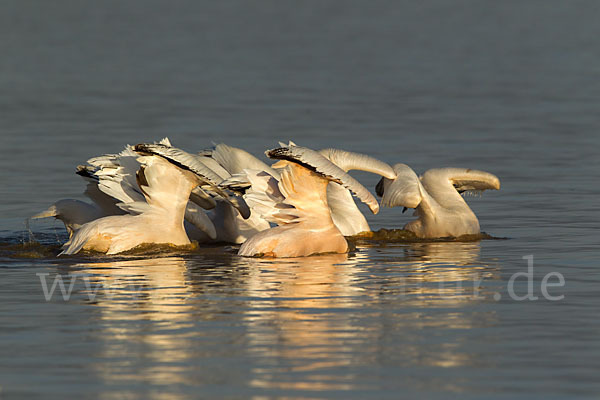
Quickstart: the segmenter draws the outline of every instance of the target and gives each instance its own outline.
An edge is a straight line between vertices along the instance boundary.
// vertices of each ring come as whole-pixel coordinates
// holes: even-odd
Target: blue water
[[[0,14],[0,176],[3,186],[0,207],[0,398],[190,399],[195,398],[473,398],[532,399],[600,397],[599,197],[600,159],[600,7],[597,2],[427,1],[423,2],[351,1],[163,2],[165,1],[62,1],[5,1]],[[193,252],[113,257],[54,258],[52,251],[67,238],[59,222],[32,222],[31,231],[44,246],[21,247],[30,237],[23,220],[61,198],[83,198],[84,182],[73,173],[76,165],[95,155],[118,151],[124,145],[167,137],[178,146],[193,152],[222,141],[260,155],[283,139],[313,148],[334,147],[363,152],[390,163],[405,162],[418,172],[445,166],[476,168],[497,174],[503,189],[468,199],[485,233],[510,239],[439,243],[356,242],[356,250],[347,255],[276,261],[238,258],[233,247],[201,248]],[[364,209],[373,229],[399,228],[412,218],[398,209],[384,209],[376,216]],[[71,294],[64,300],[59,285],[47,302],[41,280],[51,286],[58,275]],[[379,177],[359,172],[354,175],[372,191]],[[528,257],[533,256],[530,300],[517,300],[528,295]]]

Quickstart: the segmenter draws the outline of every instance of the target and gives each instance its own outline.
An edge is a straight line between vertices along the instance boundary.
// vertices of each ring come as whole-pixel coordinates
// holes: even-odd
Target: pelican
[[[389,207],[402,206],[406,208],[416,208],[415,215],[419,218],[404,225],[404,229],[411,231],[421,238],[452,237],[480,233],[480,227],[478,219],[461,195],[467,192],[480,192],[487,189],[500,190],[500,181],[495,175],[483,171],[461,168],[440,168],[428,170],[419,178],[411,168],[404,164],[396,164],[393,168],[397,176],[394,180],[382,178],[376,186],[377,195],[382,196],[382,206]]]
[[[30,217],[34,219],[53,217],[62,221],[71,237],[76,230],[86,223],[105,216],[126,214],[125,210],[121,209],[117,204],[130,202],[144,199],[135,182],[135,172],[139,169],[139,164],[136,160],[140,156],[132,150],[130,146],[126,146],[124,150],[117,154],[107,154],[102,156],[91,158],[87,161],[89,165],[78,165],[75,173],[85,179],[87,183],[84,193],[88,198],[92,200],[92,204],[74,199],[65,199],[57,201],[46,210]],[[159,143],[171,146],[167,137],[158,142]]]
[[[267,219],[278,224],[278,226],[258,233],[247,240],[240,248],[238,254],[242,256],[300,257],[321,253],[345,253],[348,249],[348,245],[342,233],[333,222],[328,202],[327,189],[330,182],[341,185],[350,190],[373,209],[379,208],[376,199],[359,183],[321,154],[311,149],[291,144],[265,152],[269,158],[280,160],[271,167],[281,170],[279,179],[264,171],[245,170],[251,184],[244,198],[252,209]]]
[[[127,145],[124,150],[117,154],[108,154],[92,158],[87,161],[89,165],[81,165],[77,167],[76,173],[84,178],[88,183],[84,193],[92,200],[92,204],[73,199],[65,199],[57,201],[46,210],[31,217],[32,219],[51,217],[61,220],[65,225],[70,237],[84,224],[103,217],[133,213],[139,213],[135,206],[143,203],[145,198],[136,181],[136,173],[140,167],[139,154],[135,152],[132,146]],[[191,232],[201,232],[206,236],[216,238],[215,228],[202,209],[215,208],[215,200],[200,188],[194,188],[185,212],[185,225],[187,230]],[[172,147],[168,137],[154,143],[168,147]],[[204,170],[211,179],[216,180],[214,173]]]
[[[334,223],[344,236],[353,236],[363,232],[370,231],[370,227],[366,219],[353,200],[351,191],[336,183],[330,182],[327,189],[327,198]],[[377,174],[388,179],[395,179],[396,175],[391,166],[386,163],[366,155],[333,148],[318,150],[321,155],[345,172],[352,170],[360,170]],[[232,154],[232,150],[242,152],[244,151],[220,144],[215,149],[213,157],[233,175],[237,175],[231,183],[239,183],[248,180],[243,177],[243,169],[254,169],[266,171],[275,178],[279,179],[279,172],[268,167],[254,156],[249,155],[242,157]],[[377,214],[379,210],[378,202],[373,202],[368,205],[372,213]],[[280,146],[298,146],[290,140],[288,145],[280,142]],[[268,228],[263,224],[261,230]]]
[[[239,207],[245,217],[249,216],[249,210],[232,201],[226,192],[214,183],[214,172],[198,161],[196,156],[163,144],[137,144],[134,149],[139,156],[136,160],[142,165],[136,174],[136,179],[139,190],[143,195],[144,201],[134,201],[123,204],[122,208],[131,213],[125,215],[109,216],[96,219],[81,226],[64,246],[63,254],[75,254],[83,249],[113,254],[125,251],[145,243],[164,243],[178,246],[190,244],[184,225],[184,218],[192,190],[199,185],[213,190],[231,204]]]

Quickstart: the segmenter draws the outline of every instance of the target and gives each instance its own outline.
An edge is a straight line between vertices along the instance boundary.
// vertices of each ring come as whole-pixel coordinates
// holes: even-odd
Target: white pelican
[[[281,169],[280,180],[263,171],[244,171],[252,184],[244,197],[253,211],[261,213],[264,218],[276,222],[279,226],[258,233],[247,240],[241,247],[238,254],[244,256],[298,257],[321,253],[345,253],[348,249],[348,245],[342,233],[333,223],[327,197],[327,187],[330,181],[341,185],[355,193],[359,198],[373,209],[378,207],[377,201],[363,186],[318,152],[299,146],[290,145],[265,152],[271,158],[281,160],[272,167]]]
[[[199,185],[211,190],[220,195],[227,201],[241,208],[244,215],[249,216],[248,208],[240,207],[238,203],[229,198],[228,194],[214,183],[214,172],[198,161],[196,156],[175,148],[161,144],[140,144],[135,147],[135,151],[143,156],[137,159],[141,166],[136,175],[136,181],[145,201],[134,200],[120,206],[129,211],[128,215],[109,216],[97,219],[81,226],[64,246],[65,250],[60,254],[74,254],[83,249],[95,250],[109,254],[116,254],[130,249],[144,243],[163,243],[175,245],[191,244],[184,227],[184,218],[192,190]]]
[[[394,181],[383,177],[377,185],[377,194],[382,197],[382,205],[389,207],[402,206],[406,208],[416,208],[415,214],[419,219],[410,222],[405,225],[404,229],[414,232],[416,236],[423,238],[448,237],[457,237],[463,235],[480,233],[480,226],[477,218],[461,195],[465,192],[477,192],[489,189],[500,190],[500,181],[495,175],[482,171],[460,168],[447,168],[431,169],[427,171],[419,178],[411,168],[404,164],[397,164],[393,166],[397,177]]]
[[[66,199],[56,202],[46,210],[30,218],[38,218],[55,217],[64,223],[70,237],[78,229],[84,224],[105,216],[139,213],[134,206],[145,201],[144,195],[138,186],[136,179],[136,173],[140,167],[139,156],[129,144],[124,150],[117,154],[108,154],[88,159],[88,165],[78,165],[76,173],[84,178],[88,182],[85,193],[93,202],[92,204],[72,199]],[[202,209],[215,208],[215,200],[199,188],[195,188],[191,196],[192,201],[187,204],[185,215],[186,229],[192,232],[202,231],[204,235],[212,238],[216,237],[215,228]],[[171,147],[168,138],[163,138],[158,144]],[[215,179],[215,175],[206,170],[203,170],[211,179]]]
[[[92,204],[73,199],[65,199],[57,201],[46,210],[31,217],[33,219],[53,217],[62,221],[71,237],[74,232],[86,223],[105,216],[127,214],[117,204],[130,202],[143,199],[143,195],[136,186],[135,175],[140,165],[136,160],[139,156],[130,146],[126,146],[124,150],[118,154],[109,154],[92,158],[87,161],[89,165],[81,165],[77,167],[76,174],[84,178],[87,184],[84,194],[92,200]],[[168,138],[164,138],[159,143],[171,146]]]
[[[328,203],[334,223],[344,236],[352,236],[363,232],[370,231],[369,223],[358,208],[349,190],[338,184],[332,182],[328,185],[327,192]],[[386,163],[366,155],[333,148],[326,148],[318,152],[345,172],[352,170],[360,170],[377,174],[390,179],[394,179],[396,175],[391,166]],[[241,157],[231,153],[232,150],[245,153],[243,150],[233,148],[220,144],[215,149],[216,159],[233,175],[237,175],[230,183],[238,184],[249,179],[243,177],[245,168],[266,171],[275,178],[279,180],[279,173],[268,167],[254,156],[249,155]],[[379,205],[376,201],[368,204],[371,211],[375,214],[379,211]],[[290,141],[288,146],[297,146],[294,142]],[[266,229],[263,222],[260,230]],[[279,142],[282,147],[287,147],[284,143]],[[219,151],[226,148],[230,151]]]

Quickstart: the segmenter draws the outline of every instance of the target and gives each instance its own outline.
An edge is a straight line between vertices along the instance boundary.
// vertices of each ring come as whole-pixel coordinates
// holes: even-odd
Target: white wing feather
[[[236,185],[247,185],[247,189],[243,197],[253,213],[270,222],[275,223],[282,222],[275,216],[281,209],[291,207],[282,205],[285,199],[280,190],[278,184],[278,180],[266,171],[247,169],[240,174],[233,175],[227,182]]]
[[[377,192],[382,198],[381,202],[382,206],[389,207],[403,206],[409,208],[415,208],[420,204],[423,197],[421,190],[421,186],[420,179],[411,168],[404,164],[396,164],[393,168],[397,177],[393,180],[382,178],[377,187]]]
[[[185,216],[185,220],[192,224],[205,233],[212,239],[216,239],[217,235],[216,229],[213,223],[204,211],[204,210],[190,202],[186,207]]]
[[[393,179],[397,176],[390,165],[377,159],[367,155],[338,149],[328,148],[319,151],[319,153],[346,172],[350,170],[360,170],[377,174],[389,179]]]
[[[249,210],[242,199],[230,195],[225,190],[218,186],[223,180],[220,176],[203,163],[201,159],[205,157],[188,153],[180,149],[157,144],[147,144],[143,143],[135,146],[135,151],[144,154],[152,154],[160,156],[164,158],[173,164],[185,170],[187,170],[197,175],[202,184],[202,189],[211,191],[221,196],[224,200],[234,207],[238,209],[243,218],[248,218],[250,215]]]
[[[267,151],[266,153],[270,158],[286,160],[300,164],[322,175],[328,179],[338,183],[356,195],[363,203],[367,204],[375,215],[379,210],[379,204],[372,194],[361,184],[339,167],[334,164],[322,155],[315,151],[304,147],[296,146],[286,146]]]
[[[278,173],[266,164],[251,154],[241,149],[222,144],[218,144],[212,152],[212,158],[218,162],[230,175],[239,174],[241,173],[246,169],[266,171],[273,176],[278,177]]]

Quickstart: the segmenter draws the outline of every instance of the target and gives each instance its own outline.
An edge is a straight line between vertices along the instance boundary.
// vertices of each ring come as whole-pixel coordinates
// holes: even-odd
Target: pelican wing
[[[107,247],[103,250],[110,254],[126,250],[140,243],[147,242],[167,243],[171,242],[171,237],[161,236],[163,231],[172,232],[178,232],[177,227],[185,235],[183,228],[183,221],[191,191],[199,182],[198,176],[186,170],[177,167],[164,158],[157,156],[145,156],[137,158],[141,165],[136,175],[137,181],[140,189],[144,195],[146,202],[131,202],[126,204],[136,215],[109,216],[97,219],[82,226],[64,246],[64,251],[60,254],[74,254],[81,250],[87,243],[92,243],[92,248]],[[186,235],[184,240],[190,243]],[[181,240],[181,236],[175,239]]]
[[[90,158],[87,162],[92,166],[80,166],[77,173],[87,178],[91,178],[95,180],[100,191],[112,198],[124,203],[139,201],[143,201],[144,198],[137,184],[136,175],[140,165],[137,160],[138,154],[134,152],[132,146],[126,145],[123,151],[117,154],[106,154],[101,156]],[[167,136],[159,141],[154,143],[170,147],[171,144]],[[87,176],[83,173],[87,172]]]
[[[242,199],[230,195],[217,185],[222,181],[220,176],[203,163],[200,159],[204,157],[194,155],[177,148],[159,144],[149,144],[143,143],[135,146],[135,151],[144,154],[151,154],[161,156],[173,164],[185,170],[187,170],[197,175],[202,183],[202,189],[210,190],[221,196],[228,203],[239,210],[243,218],[248,218],[250,214],[248,209],[244,204]]]
[[[152,154],[160,156],[177,166],[185,170],[189,170],[199,176],[201,180],[216,187],[221,181],[221,177],[203,163],[201,162],[200,157],[186,152],[180,149],[160,144],[154,144],[142,143],[136,145],[134,148],[136,152]]]
[[[394,179],[396,176],[394,171],[390,165],[377,159],[364,154],[356,153],[338,149],[328,148],[319,151],[319,153],[346,172],[350,170],[360,170],[377,174],[389,179]]]
[[[282,203],[275,207],[279,210],[273,215],[277,219],[280,226],[283,223],[298,222],[310,220],[317,221],[317,225],[321,225],[328,220],[333,224],[327,201],[327,187],[330,179],[318,172],[313,171],[295,162],[284,161],[283,167],[278,185],[279,191],[285,199]]]
[[[235,192],[244,194],[246,191],[252,187],[252,183],[248,176],[249,172],[257,173],[263,171],[259,170],[255,170],[249,169],[242,172],[234,174],[225,180],[220,184],[221,186],[229,189]],[[266,174],[270,176],[270,174]]]
[[[212,196],[211,196],[199,187],[197,187],[192,190],[190,197],[190,200],[197,205],[206,210],[210,210],[216,207],[216,202]]]
[[[88,163],[97,168],[94,174],[98,181],[97,185],[99,190],[106,195],[123,203],[127,203],[141,201],[145,200],[137,184],[136,175],[140,165],[137,160],[138,154],[137,155],[128,144],[121,153],[114,155],[106,155],[89,159]]]
[[[84,194],[89,198],[107,215],[118,214],[122,214],[123,212],[116,204],[122,200],[116,199],[112,196],[105,194],[100,188],[100,179],[96,174],[99,169],[95,167],[87,165],[79,165],[76,170],[76,174],[82,176],[87,182],[86,188]]]
[[[293,207],[282,203],[286,201],[279,188],[277,179],[268,172],[260,170],[246,169],[241,173],[232,175],[232,177],[222,183],[239,191],[244,191],[243,197],[250,208],[253,214],[273,223],[279,224],[283,222],[276,216],[281,209]]]
[[[422,200],[422,194],[420,188],[421,184],[419,178],[411,168],[404,164],[396,164],[393,168],[396,178],[394,179],[382,178],[377,185],[376,190],[377,194],[382,197],[382,206],[389,207],[401,206],[409,208],[416,208]]]
[[[218,144],[212,152],[212,158],[218,162],[231,175],[242,173],[245,169],[248,169],[265,171],[273,176],[278,177],[278,173],[262,161],[244,150],[226,145],[227,144]]]
[[[177,214],[181,214],[182,220],[191,191],[198,184],[198,177],[184,169],[177,168],[167,160],[161,157],[153,156],[144,156],[138,158],[141,166],[136,176],[139,187],[143,193],[146,200],[147,205],[139,210],[143,212],[148,212],[154,209],[161,209],[170,213]]]
[[[438,171],[448,176],[449,179],[459,193],[473,191],[481,191],[491,189],[496,190],[500,190],[500,182],[499,178],[492,174],[484,171],[470,169],[456,168],[441,168],[433,171]],[[428,170],[423,176],[427,175],[432,170]]]
[[[461,168],[437,168],[428,170],[422,175],[421,180],[422,184],[431,195],[442,182],[449,182],[460,193],[480,192],[489,189],[500,190],[500,180],[494,175],[484,171]]]
[[[212,240],[216,239],[217,235],[216,228],[211,220],[204,211],[204,210],[194,204],[191,202],[187,204],[185,214],[185,220],[192,224],[208,235]]]
[[[343,170],[318,152],[304,147],[297,146],[293,146],[282,147],[267,151],[266,153],[269,158],[289,161],[300,165],[323,176],[324,178],[337,183],[354,193],[363,203],[367,204],[375,215],[379,210],[379,204],[372,194],[362,185]]]
[[[199,160],[218,175],[222,180],[226,179],[231,175],[222,165],[209,155],[207,155],[200,153],[199,156]]]

